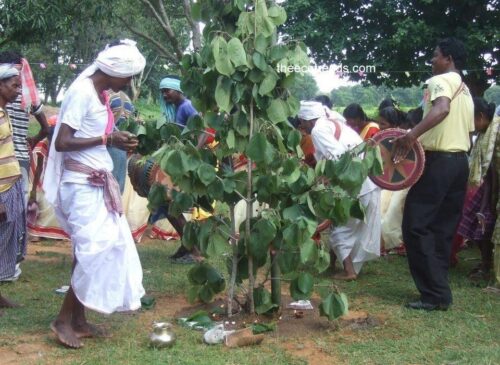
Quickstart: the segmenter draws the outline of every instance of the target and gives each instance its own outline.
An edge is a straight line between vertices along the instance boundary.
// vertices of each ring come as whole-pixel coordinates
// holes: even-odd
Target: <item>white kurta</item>
[[[109,212],[105,206],[102,187],[96,187],[88,184],[86,175],[80,173],[64,170],[63,165],[64,158],[70,158],[96,169],[112,170],[113,165],[105,146],[98,146],[79,151],[60,153],[55,150],[54,145],[61,123],[66,124],[77,131],[74,136],[84,138],[97,137],[104,134],[107,123],[107,112],[105,106],[101,103],[90,79],[81,77],[71,85],[67,92],[61,108],[48,159],[43,187],[48,201],[52,204],[61,226],[70,236],[75,257],[77,262],[72,276],[71,283],[76,296],[86,307],[104,313],[111,313],[115,311],[135,310],[141,307],[140,299],[145,293],[142,283],[142,268],[126,217],[115,212]]]
[[[353,218],[349,219],[346,225],[332,228],[330,235],[330,246],[338,258],[343,262],[350,254],[356,273],[359,273],[364,262],[380,257],[381,218],[380,207],[380,189],[367,177],[360,191],[359,198],[366,210],[365,221]],[[318,118],[311,134],[315,150],[315,160],[328,159],[338,159],[343,153],[361,143],[362,139],[356,132],[346,125],[342,124],[337,125],[324,118]],[[336,127],[340,127],[342,132],[338,141],[334,136]]]

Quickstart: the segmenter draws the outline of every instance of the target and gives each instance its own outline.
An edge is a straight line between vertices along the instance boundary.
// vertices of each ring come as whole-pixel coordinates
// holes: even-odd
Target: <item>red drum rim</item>
[[[378,176],[369,176],[372,181],[378,186],[384,189],[393,191],[402,190],[410,187],[418,181],[422,174],[425,166],[425,154],[422,145],[417,141],[413,146],[406,158],[397,164],[392,161],[392,140],[407,133],[407,131],[399,128],[390,128],[379,132],[372,137],[376,144],[379,145],[383,161],[383,174]]]

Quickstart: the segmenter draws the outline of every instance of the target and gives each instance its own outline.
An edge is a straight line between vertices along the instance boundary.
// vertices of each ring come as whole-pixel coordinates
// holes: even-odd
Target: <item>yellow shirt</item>
[[[469,133],[474,132],[474,107],[472,98],[466,84],[453,100],[454,95],[461,86],[462,82],[460,75],[454,72],[449,72],[444,74],[434,76],[426,82],[427,88],[424,94],[424,117],[428,114],[432,106],[432,101],[443,96],[451,99],[449,115],[437,125],[420,136],[419,140],[423,146],[425,150],[452,152],[468,151],[470,147],[470,138]]]
[[[12,127],[7,113],[0,107],[0,193],[4,192],[10,189],[15,182],[21,177],[21,173],[19,163],[15,156],[15,152],[12,137]]]

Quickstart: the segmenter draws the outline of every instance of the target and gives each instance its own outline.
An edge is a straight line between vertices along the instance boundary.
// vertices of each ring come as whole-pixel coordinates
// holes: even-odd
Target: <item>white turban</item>
[[[300,109],[298,115],[299,118],[306,121],[316,119],[323,117],[326,117],[325,111],[323,106],[321,103],[313,101],[300,101]]]
[[[125,78],[133,76],[140,73],[144,69],[146,62],[144,57],[137,48],[135,40],[125,39],[120,41],[120,45],[112,46],[107,45],[105,49],[98,54],[97,58],[92,65],[91,65],[80,74],[77,80],[91,76],[98,69],[109,76],[121,78]]]
[[[95,62],[96,67],[109,76],[125,78],[139,74],[144,68],[146,63],[145,59],[136,46],[136,42],[127,39],[121,40],[121,44],[111,47],[107,46],[104,50],[100,52]]]
[[[5,63],[4,64],[0,64],[0,80],[6,79],[15,76],[19,75],[19,70],[13,65],[15,64],[8,63],[10,64]]]

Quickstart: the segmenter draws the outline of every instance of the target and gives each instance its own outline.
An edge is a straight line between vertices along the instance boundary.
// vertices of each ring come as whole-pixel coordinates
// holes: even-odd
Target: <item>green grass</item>
[[[404,303],[415,298],[417,294],[408,270],[405,258],[392,256],[368,263],[357,281],[338,284],[349,298],[351,310],[365,311],[381,320],[381,325],[367,329],[328,331],[309,338],[325,353],[348,364],[498,364],[500,357],[500,314],[500,297],[482,292],[481,288],[473,285],[466,279],[466,274],[477,261],[478,253],[472,249],[461,253],[462,260],[458,268],[452,270],[450,278],[454,295],[454,304],[451,310],[444,312],[423,312],[407,310],[403,307]],[[221,346],[208,346],[201,343],[201,333],[177,327],[178,342],[172,349],[157,351],[146,346],[152,319],[175,321],[175,318],[153,318],[147,321],[148,311],[133,316],[117,314],[107,317],[91,313],[90,319],[110,326],[114,338],[103,341],[86,340],[84,348],[78,351],[65,350],[56,344],[47,327],[58,311],[63,297],[55,293],[54,289],[68,283],[71,261],[68,256],[44,253],[37,255],[37,260],[28,260],[22,265],[23,275],[18,282],[0,286],[2,293],[24,304],[22,308],[6,311],[0,319],[0,352],[34,340],[45,347],[46,354],[35,362],[25,363],[50,364],[56,363],[71,364],[283,364],[305,364],[304,360],[287,353],[280,344],[282,340],[273,336],[257,348],[227,349]],[[144,270],[144,286],[148,292],[168,304],[168,298],[182,296],[188,284],[186,274],[190,266],[170,264],[167,257],[176,249],[176,243],[158,242],[138,247]],[[217,260],[217,266],[222,266],[222,260]],[[320,280],[329,279],[326,273]]]

